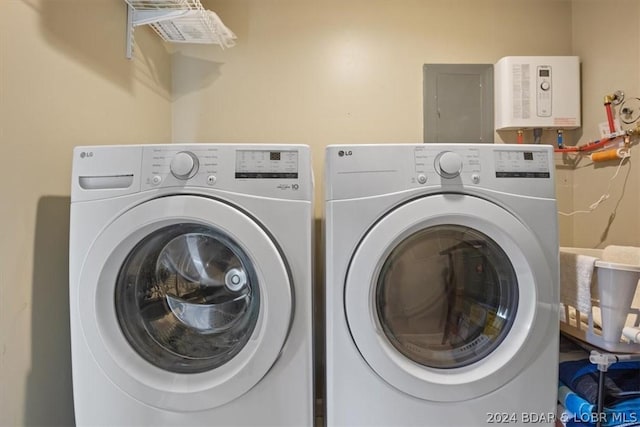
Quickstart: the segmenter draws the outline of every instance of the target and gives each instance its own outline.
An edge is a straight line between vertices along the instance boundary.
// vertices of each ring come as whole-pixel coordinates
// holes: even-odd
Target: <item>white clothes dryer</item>
[[[326,417],[328,426],[474,426],[507,423],[553,425],[556,406],[558,358],[559,277],[556,205],[552,147],[539,145],[447,144],[330,145],[326,151],[326,215],[325,219],[326,271]]]
[[[70,238],[70,310],[75,414],[77,425],[205,425],[210,426],[311,425],[313,421],[312,315],[313,183],[309,147],[296,145],[194,144],[190,145],[78,146],[73,153]]]

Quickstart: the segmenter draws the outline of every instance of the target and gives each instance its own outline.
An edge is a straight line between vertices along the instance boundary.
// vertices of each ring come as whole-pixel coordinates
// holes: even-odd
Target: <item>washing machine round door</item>
[[[293,312],[292,285],[285,262],[278,247],[261,226],[243,212],[223,202],[203,197],[181,195],[150,200],[125,212],[106,227],[90,248],[82,267],[78,304],[82,327],[93,356],[114,384],[137,400],[156,407],[176,411],[193,411],[217,407],[239,397],[259,382],[275,362],[285,342]]]
[[[361,241],[354,254],[347,275],[345,287],[345,309],[349,327],[356,345],[365,360],[376,373],[393,386],[416,397],[433,401],[462,401],[484,395],[506,384],[528,365],[549,335],[557,331],[557,283],[536,236],[516,217],[498,205],[471,195],[446,194],[429,196],[403,205],[392,211],[373,226]]]

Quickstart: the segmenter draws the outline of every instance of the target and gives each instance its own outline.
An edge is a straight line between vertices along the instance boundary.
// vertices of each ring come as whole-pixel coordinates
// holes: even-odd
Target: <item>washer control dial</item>
[[[176,178],[184,180],[188,179],[194,176],[198,170],[199,164],[197,157],[192,152],[183,151],[176,154],[171,161],[170,166],[170,171]]]
[[[438,167],[440,175],[446,178],[451,178],[455,177],[459,175],[462,169],[463,162],[461,156],[457,153],[448,151],[441,154],[438,159]]]

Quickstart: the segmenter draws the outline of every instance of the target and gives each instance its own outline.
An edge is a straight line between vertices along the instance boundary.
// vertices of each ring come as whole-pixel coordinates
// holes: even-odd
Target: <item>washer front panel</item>
[[[96,361],[113,383],[137,400],[156,407],[176,411],[195,411],[217,407],[241,396],[261,380],[280,354],[289,330],[293,311],[292,286],[287,267],[278,248],[259,224],[239,210],[225,203],[204,197],[179,195],[151,200],[126,211],[106,227],[89,249],[80,274],[80,286],[77,304],[85,339]]]
[[[418,398],[435,401],[462,401],[478,397],[497,389],[511,380],[535,357],[537,345],[541,343],[553,319],[554,280],[541,248],[533,233],[508,211],[488,201],[470,195],[446,194],[423,197],[403,205],[390,212],[372,227],[357,247],[347,273],[345,287],[345,306],[347,322],[354,341],[363,358],[376,373],[394,387]]]
[[[214,227],[182,222],[155,230],[134,247],[127,257],[118,275],[115,292],[115,307],[120,327],[131,346],[146,360],[159,368],[175,373],[199,373],[220,367],[233,358],[247,343],[255,327],[259,313],[260,293],[256,272],[249,258],[240,245],[224,232]]]

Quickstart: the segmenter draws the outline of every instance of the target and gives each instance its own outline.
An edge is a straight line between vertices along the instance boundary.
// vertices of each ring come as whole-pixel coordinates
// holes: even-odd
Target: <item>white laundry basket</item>
[[[604,249],[593,249],[566,247],[560,247],[561,297],[560,329],[567,334],[600,348],[612,352],[640,352],[640,344],[630,342],[622,337],[622,330],[624,326],[640,327],[640,293],[637,285],[640,278],[640,248],[617,246],[610,246]]]

